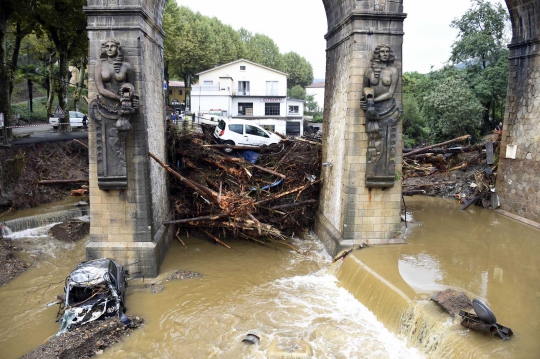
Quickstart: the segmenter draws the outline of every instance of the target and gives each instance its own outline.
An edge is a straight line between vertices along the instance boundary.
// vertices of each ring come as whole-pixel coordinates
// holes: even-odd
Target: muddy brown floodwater
[[[416,223],[409,229],[407,236],[408,245],[375,247],[355,252],[343,265],[338,276],[343,286],[352,291],[386,326],[408,338],[408,343],[420,348],[432,358],[502,358],[533,359],[540,358],[540,276],[538,261],[540,254],[540,231],[490,210],[474,206],[465,211],[459,211],[457,201],[426,197],[415,197],[406,201]],[[494,313],[498,323],[511,328],[515,335],[506,341],[467,330],[459,325],[460,317],[452,321],[444,311],[429,299],[433,293],[450,287],[465,293],[471,299],[478,299],[487,304]]]
[[[336,269],[330,265],[331,259],[317,240],[309,238],[295,243],[310,254],[302,256],[283,248],[265,247],[253,243],[229,241],[232,251],[199,239],[185,238],[187,249],[175,241],[165,258],[159,278],[131,281],[127,295],[128,314],[139,315],[147,323],[121,342],[105,350],[100,358],[202,358],[340,358],[539,358],[540,342],[535,338],[540,329],[540,284],[536,257],[540,252],[540,231],[478,207],[460,213],[454,201],[417,197],[407,202],[416,223],[407,233],[409,244],[400,246],[373,247],[354,252]],[[45,308],[62,289],[63,280],[78,262],[84,259],[84,241],[76,243],[60,243],[48,237],[45,229],[15,233],[15,239],[25,249],[24,254],[39,256],[34,266],[0,290],[0,358],[17,358],[43,342],[58,331],[55,307]],[[496,314],[498,322],[513,329],[515,336],[505,342],[463,329],[428,298],[432,293],[447,287],[458,289],[487,303]],[[170,281],[165,280],[175,271],[191,271],[201,273],[201,277]],[[241,340],[251,331],[261,337],[259,345],[245,345]],[[144,287],[152,283],[165,286],[162,292],[154,293]]]
[[[146,325],[131,334],[125,341],[105,350],[99,358],[232,358],[281,358],[284,350],[300,350],[308,342],[315,358],[420,358],[416,349],[407,348],[405,342],[392,334],[363,306],[347,291],[338,287],[335,277],[325,273],[331,260],[319,242],[311,239],[295,243],[310,254],[304,257],[283,248],[266,247],[242,241],[229,241],[232,251],[199,239],[185,238],[186,250],[175,240],[167,255],[158,278],[131,281],[127,293],[127,313],[145,318]],[[75,244],[61,243],[47,237],[45,229],[16,233],[16,239],[27,249],[40,257],[35,266],[0,290],[0,358],[16,358],[42,343],[57,332],[59,325],[55,321],[56,307],[44,308],[62,289],[61,282],[84,256],[84,240]],[[171,281],[165,281],[176,270],[186,270],[202,273],[202,277]],[[247,345],[241,341],[252,330],[261,337],[260,345]],[[160,283],[166,288],[157,294],[142,288],[148,283]],[[276,344],[282,345],[283,351],[276,349]]]

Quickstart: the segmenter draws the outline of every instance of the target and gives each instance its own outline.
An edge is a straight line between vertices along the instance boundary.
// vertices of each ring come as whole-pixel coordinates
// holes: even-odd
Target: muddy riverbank
[[[57,180],[80,179],[88,178],[88,149],[80,144],[73,141],[55,142],[16,146],[0,149],[0,222],[4,220],[1,216],[7,216],[15,211],[32,208],[42,204],[59,201],[70,195],[70,190],[80,188],[82,184],[42,185],[37,184],[42,180]]]

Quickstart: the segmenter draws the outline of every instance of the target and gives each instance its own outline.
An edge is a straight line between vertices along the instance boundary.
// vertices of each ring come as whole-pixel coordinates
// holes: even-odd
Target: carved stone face
[[[386,62],[389,61],[390,57],[390,48],[386,47],[382,47],[380,50],[379,57],[382,62]]]
[[[104,48],[108,57],[115,57],[117,54],[117,45],[115,42],[109,41],[104,44]]]

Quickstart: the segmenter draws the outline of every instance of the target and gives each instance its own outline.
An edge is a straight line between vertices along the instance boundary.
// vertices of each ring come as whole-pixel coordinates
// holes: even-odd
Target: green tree
[[[455,138],[469,133],[475,140],[479,136],[478,129],[482,118],[483,108],[481,104],[469,87],[465,80],[455,75],[446,78],[438,82],[431,92],[424,97],[424,111],[433,141],[440,141]]]
[[[466,69],[467,79],[471,88],[484,107],[483,120],[484,130],[491,129],[493,123],[489,121],[490,113],[495,122],[497,116],[502,116],[501,109],[506,97],[508,70],[508,51],[506,47],[508,42],[505,34],[508,27],[509,19],[507,12],[501,4],[494,4],[487,0],[472,0],[472,6],[463,16],[452,21],[451,26],[459,30],[458,38],[452,47],[451,61],[456,64],[463,63],[467,65]]]
[[[289,89],[288,88],[287,95],[288,97],[294,99],[306,100],[306,91],[302,86],[298,85],[297,85],[293,87]]]
[[[319,107],[319,104],[316,102],[314,94],[307,94],[305,100],[306,98],[306,108],[308,112],[314,112],[318,111]]]
[[[210,20],[210,25],[215,36],[216,42],[216,49],[218,56],[218,63],[215,65],[221,65],[235,61],[243,57],[244,53],[244,45],[241,39],[240,34],[229,25],[225,25],[215,17]]]
[[[184,80],[186,88],[186,98],[187,106],[191,105],[191,86],[197,73],[209,69],[219,62],[219,57],[216,51],[217,41],[211,26],[210,19],[201,15],[200,13],[194,13],[187,7],[178,7],[175,1],[168,1],[165,8],[163,24],[165,31],[170,38],[165,43],[165,59],[167,68],[166,70],[167,76],[182,78]]]
[[[403,94],[403,138],[405,147],[414,147],[422,143],[427,140],[426,122],[424,117],[421,112],[417,101],[415,97],[408,94]]]
[[[86,0],[35,0],[36,6],[33,13],[34,17],[41,25],[44,31],[49,37],[55,46],[56,51],[59,59],[59,67],[60,75],[58,80],[59,84],[57,93],[59,105],[67,116],[59,122],[69,124],[68,94],[69,74],[69,60],[75,58],[85,56],[88,50],[88,39],[86,31],[87,19],[82,7],[86,5]],[[60,126],[61,131],[67,131],[69,126]]]
[[[24,37],[34,29],[35,25],[31,17],[31,2],[15,0],[2,0],[0,3],[0,112],[4,114],[5,125],[8,126],[12,125],[11,97],[13,86],[14,75],[18,60],[21,42]],[[7,45],[8,39],[8,28],[13,30],[14,36],[11,42],[11,55]]]
[[[248,40],[245,44],[245,58],[248,60],[279,71],[284,71],[285,67],[283,57],[279,52],[279,48],[272,39],[265,35],[259,34],[247,36]],[[245,38],[246,34],[240,36]]]
[[[313,69],[311,65],[305,58],[294,52],[290,52],[283,55],[284,66],[284,72],[289,74],[288,84],[288,88],[290,89],[298,85],[304,88],[309,85],[313,82]]]

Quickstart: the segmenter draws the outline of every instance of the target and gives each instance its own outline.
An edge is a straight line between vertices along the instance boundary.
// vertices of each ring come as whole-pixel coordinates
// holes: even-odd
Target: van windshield
[[[220,130],[224,130],[226,125],[224,121],[222,120],[220,120],[217,126]]]

